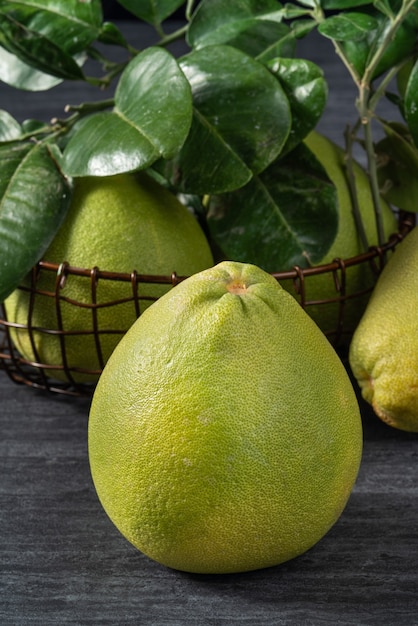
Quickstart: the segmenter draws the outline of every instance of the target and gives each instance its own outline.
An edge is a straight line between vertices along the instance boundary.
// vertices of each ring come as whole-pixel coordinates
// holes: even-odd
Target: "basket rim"
[[[278,280],[288,280],[297,279],[303,276],[308,276],[331,272],[336,272],[341,269],[364,263],[378,258],[383,266],[385,254],[392,249],[415,227],[416,217],[414,213],[402,212],[399,222],[399,227],[397,232],[392,233],[384,244],[370,246],[367,251],[347,258],[335,257],[332,261],[322,264],[306,267],[295,265],[287,270],[268,272]],[[55,273],[64,280],[66,275],[74,275],[99,279],[138,283],[143,282],[150,282],[158,284],[169,284],[174,286],[189,277],[186,275],[180,275],[174,270],[170,275],[141,273],[134,269],[129,273],[103,270],[96,266],[92,268],[85,268],[72,265],[66,261],[56,263],[44,260],[40,260],[35,264],[34,269],[50,271]]]
[[[344,313],[346,301],[367,294],[371,289],[349,293],[346,289],[346,270],[350,267],[367,263],[377,278],[385,265],[387,253],[394,249],[416,225],[416,213],[399,212],[397,229],[382,246],[372,246],[361,254],[344,259],[336,258],[332,261],[324,264],[305,268],[295,265],[289,270],[270,273],[278,282],[288,280],[293,281],[293,289],[303,309],[310,305],[336,303],[339,307],[336,325],[328,334],[331,342],[337,350],[339,340],[349,332],[344,325]],[[96,383],[77,382],[73,376],[79,372],[79,367],[68,367],[63,344],[63,365],[52,365],[26,359],[19,355],[13,345],[9,327],[17,325],[7,320],[4,302],[0,302],[0,374],[3,370],[13,382],[45,391],[74,396],[92,396]],[[31,269],[32,287],[25,288],[22,284],[19,288],[65,301],[66,297],[60,295],[61,290],[65,285],[67,277],[74,275],[89,279],[91,290],[94,295],[99,280],[130,282],[133,297],[129,297],[137,309],[139,300],[138,287],[140,283],[147,283],[174,286],[189,277],[177,275],[175,271],[168,275],[141,274],[135,270],[129,273],[105,271],[98,268],[83,268],[72,266],[67,262],[57,263],[41,260]],[[327,273],[332,274],[336,295],[330,299],[314,301],[307,299],[305,290],[308,277]],[[36,284],[39,276],[43,271],[55,273],[55,288],[50,292],[37,289]],[[66,382],[56,380],[48,375],[50,369],[62,369],[67,377]],[[72,334],[69,330],[61,328],[53,331],[63,343],[65,336]],[[96,320],[92,332],[101,355],[99,331]],[[94,315],[98,307],[95,299],[88,305]],[[34,331],[51,332],[47,329],[30,326],[30,332]],[[89,374],[102,372],[102,368],[98,371],[86,370]],[[122,300],[115,300],[109,304],[119,304]],[[108,329],[104,333],[114,332]]]

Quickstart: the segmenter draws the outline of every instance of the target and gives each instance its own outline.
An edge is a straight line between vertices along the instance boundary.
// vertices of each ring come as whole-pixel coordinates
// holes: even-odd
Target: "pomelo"
[[[358,382],[365,400],[371,404],[376,414],[386,423],[396,428],[407,431],[418,432],[418,348],[417,344],[418,332],[418,227],[415,227],[398,245],[394,253],[382,271],[367,307],[354,334],[350,345],[349,360],[354,375]]]
[[[180,283],[145,311],[119,343],[104,370],[94,394],[89,418],[88,445],[92,479],[103,507],[120,532],[143,553],[169,567],[190,572],[209,573],[239,572],[276,565],[307,551],[334,525],[345,507],[358,473],[362,448],[362,428],[357,400],[345,369],[327,339],[300,306],[270,275],[255,266],[225,261]]]
[[[346,172],[345,153],[341,148],[324,136],[314,131],[306,138],[305,142],[323,166],[337,190],[339,215],[339,225],[336,238],[329,251],[317,265],[324,265],[336,259],[345,260],[365,252],[357,230],[352,211],[352,202]],[[365,309],[372,287],[376,284],[377,277],[368,263],[362,263],[346,268],[346,295],[367,292],[364,296],[346,300],[344,307],[344,329],[348,331],[347,335],[349,340]],[[353,170],[359,206],[369,246],[377,245],[378,239],[370,185],[366,174],[360,165],[355,162]],[[334,276],[331,272],[309,277],[305,280],[306,300],[323,300],[338,297],[334,278],[341,279],[341,275]],[[339,305],[335,303],[307,306],[307,311],[325,333],[338,327]],[[382,198],[382,210],[386,240],[397,231],[398,226],[396,217],[388,204]],[[292,289],[286,283],[285,288]]]
[[[141,274],[170,276],[174,271],[180,276],[191,274],[211,266],[213,259],[207,239],[193,215],[170,193],[145,174],[135,175],[124,174],[112,177],[76,179],[71,207],[61,228],[42,260],[60,264],[64,261],[75,267],[92,268],[129,274],[135,270]],[[47,295],[37,295],[32,308],[30,293],[19,288],[6,300],[6,309],[9,321],[25,325],[29,322],[36,329],[33,333],[33,346],[27,328],[12,330],[14,344],[23,358],[53,366],[45,372],[59,379],[67,377],[62,370],[63,358],[59,334],[48,332],[63,328],[68,333],[63,338],[67,363],[76,381],[91,382],[97,380],[99,372],[123,334],[138,317],[133,301],[132,283],[101,279],[95,284],[97,305],[93,305],[91,281],[87,278],[69,274],[59,289],[60,314],[56,312],[56,274],[43,271],[36,287]],[[138,288],[141,311],[153,301],[172,286],[141,283]],[[94,315],[97,315],[101,357],[94,338]],[[107,306],[114,301],[120,301],[117,305]]]

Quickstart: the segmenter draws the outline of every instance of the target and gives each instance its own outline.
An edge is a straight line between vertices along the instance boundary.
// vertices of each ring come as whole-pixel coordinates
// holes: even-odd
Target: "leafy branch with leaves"
[[[0,301],[7,297],[46,250],[62,222],[70,204],[74,177],[105,176],[144,170],[174,192],[187,198],[205,220],[206,198],[237,192],[253,248],[260,229],[270,228],[272,244],[277,244],[277,271],[296,263],[303,267],[322,258],[334,241],[338,220],[332,186],[324,170],[302,141],[320,121],[327,101],[328,86],[322,69],[310,59],[297,58],[297,42],[314,31],[330,40],[358,92],[355,106],[359,121],[345,130],[348,172],[354,143],[364,148],[379,237],[383,240],[380,205],[382,189],[394,207],[415,211],[414,183],[418,169],[418,65],[416,61],[418,22],[417,3],[410,0],[307,0],[285,4],[272,0],[123,0],[119,2],[138,22],[153,26],[156,42],[144,49],[127,42],[118,25],[104,20],[100,0],[21,0],[0,2],[0,80],[21,91],[52,90],[63,81],[83,81],[100,92],[111,89],[111,95],[92,102],[70,103],[51,120],[26,120],[20,124],[9,111],[0,110]],[[383,121],[377,113],[380,99],[389,98],[405,123]],[[178,59],[167,49],[174,40],[183,40],[189,51]],[[185,13],[179,30],[170,30],[170,18],[181,9]],[[124,60],[115,62],[107,52],[116,46],[124,52]],[[375,142],[373,125],[378,123],[384,131],[385,139]],[[312,201],[312,188],[321,200],[321,213]],[[96,74],[86,70],[94,65]]]

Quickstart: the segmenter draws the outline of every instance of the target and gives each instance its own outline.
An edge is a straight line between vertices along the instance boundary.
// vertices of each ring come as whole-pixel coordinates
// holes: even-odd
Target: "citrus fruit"
[[[346,173],[345,153],[341,148],[319,133],[313,132],[306,138],[305,142],[323,166],[329,177],[336,187],[339,207],[339,223],[337,235],[329,251],[317,265],[324,265],[336,259],[345,260],[365,252],[353,217],[351,196]],[[345,300],[344,317],[344,327],[348,332],[349,338],[356,327],[364,310],[370,295],[370,291],[376,282],[376,276],[367,262],[346,268],[346,295],[368,292],[363,296]],[[355,178],[357,198],[369,246],[377,245],[378,239],[372,198],[369,181],[365,172],[358,164],[354,163],[353,173]],[[332,299],[338,296],[335,284],[335,276],[330,272],[308,277],[305,283],[305,298],[312,301]],[[324,332],[338,328],[339,303],[329,303],[308,306],[307,311]],[[397,229],[397,220],[389,205],[382,199],[382,211],[386,241]],[[341,280],[341,276],[336,277]]]
[[[135,270],[140,274],[170,276],[174,271],[180,276],[194,273],[213,265],[212,254],[203,232],[193,215],[169,192],[145,174],[137,175],[122,174],[113,177],[76,179],[73,198],[67,217],[44,257],[45,261],[56,263],[68,262],[72,266],[82,268],[97,268],[110,272],[130,273]],[[9,321],[25,324],[29,322],[34,329],[32,340],[26,328],[12,331],[14,345],[25,358],[54,366],[46,372],[59,379],[65,377],[62,370],[63,360],[60,336],[41,329],[56,330],[63,328],[70,334],[63,336],[68,368],[74,368],[73,375],[75,380],[84,382],[95,381],[102,365],[107,359],[122,335],[138,316],[133,301],[133,288],[130,282],[101,279],[94,285],[96,304],[93,305],[91,278],[68,274],[58,289],[56,273],[42,271],[36,286],[47,295],[37,295],[33,305],[28,291],[17,289],[6,301],[6,309]],[[171,285],[141,283],[138,287],[141,309],[147,308],[152,300],[163,294]],[[93,335],[94,323],[99,330],[100,355]],[[56,309],[56,288],[60,297],[60,319]],[[83,370],[97,371],[97,374],[83,373]],[[114,300],[119,302],[108,307]]]
[[[332,346],[296,301],[268,274],[256,266],[232,262],[224,262],[186,279],[148,308],[125,335],[110,358],[96,387],[89,416],[88,443],[90,465],[95,488],[105,511],[122,534],[143,553],[168,567],[196,573],[225,573],[251,570],[275,565],[299,555],[314,545],[334,524],[345,507],[359,470],[362,446],[362,429],[357,401],[348,375]]]
[[[350,346],[349,359],[352,370],[360,386],[364,399],[373,406],[375,413],[386,423],[401,430],[418,432],[418,348],[417,344],[418,330],[418,230],[416,226],[398,245],[395,251],[382,271],[364,314],[353,336]]]

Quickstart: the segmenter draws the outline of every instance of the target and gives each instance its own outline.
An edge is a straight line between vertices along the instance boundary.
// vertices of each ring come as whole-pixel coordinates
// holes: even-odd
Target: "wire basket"
[[[0,303],[0,368],[15,382],[51,392],[79,396],[91,396],[98,378],[112,349],[139,315],[165,291],[174,287],[184,278],[173,273],[169,276],[152,276],[134,272],[126,274],[103,271],[97,268],[87,269],[72,267],[67,263],[56,264],[40,261],[33,269],[26,281],[18,289],[27,300],[27,320],[9,321],[4,303]],[[382,246],[373,247],[363,254],[347,259],[335,259],[332,263],[310,268],[294,267],[288,271],[272,273],[282,286],[293,295],[304,309],[315,319],[314,312],[320,311],[321,317],[329,320],[328,327],[322,329],[335,349],[347,344],[350,338],[388,255],[415,225],[415,214],[401,213],[399,220],[399,230]],[[333,297],[320,300],[309,299],[309,287],[312,280],[323,274],[333,287]],[[82,341],[89,356],[89,363],[82,367],[71,365],[71,343],[75,340]],[[41,300],[54,314],[54,324],[43,328],[35,323],[34,312]],[[39,350],[37,338],[47,335],[53,337],[56,345],[53,361],[44,358]],[[100,298],[100,289],[109,282],[115,287],[119,284],[117,297],[105,301]],[[359,289],[352,282],[353,271],[358,276],[360,271],[368,272],[372,278],[367,286]],[[16,336],[24,333],[26,345],[30,346],[31,358],[23,357],[24,350],[16,350]],[[121,319],[119,326],[111,328],[101,323],[104,312],[113,310],[111,319]],[[78,300],[73,297],[69,285],[77,280],[82,290],[88,297]],[[80,329],[66,327],[66,318],[71,309],[71,319],[84,316]]]

